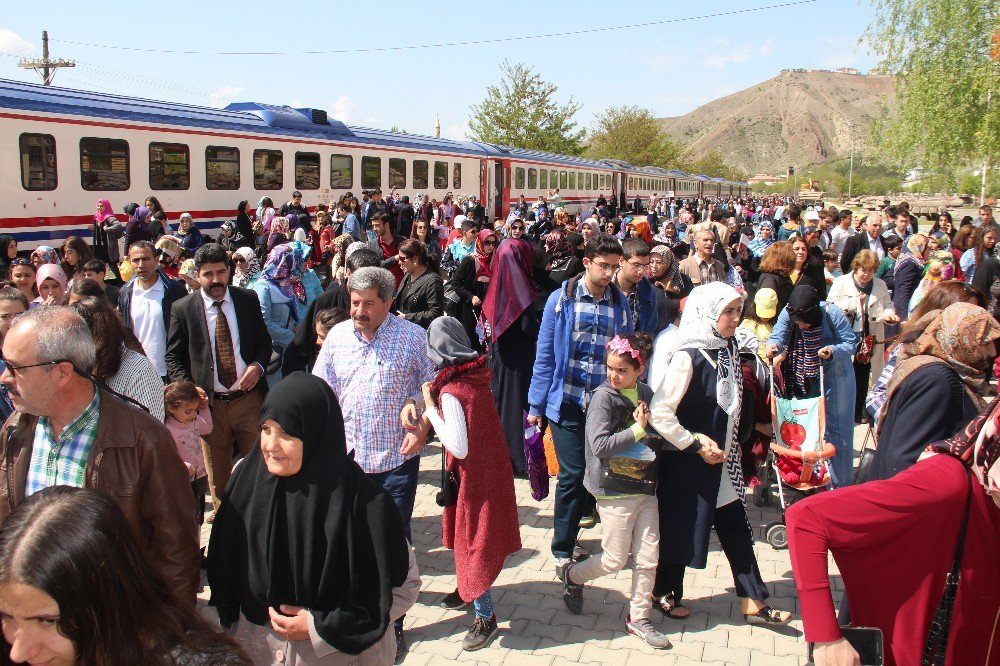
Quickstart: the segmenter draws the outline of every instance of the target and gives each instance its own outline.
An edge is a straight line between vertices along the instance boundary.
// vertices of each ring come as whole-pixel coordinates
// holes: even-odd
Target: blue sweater
[[[584,276],[577,276],[564,282],[562,286],[548,297],[544,310],[537,345],[536,356],[528,396],[529,414],[536,416],[544,415],[552,421],[559,422],[572,335],[575,322],[575,295],[577,282]],[[631,312],[627,299],[613,283],[609,287],[613,303],[615,332],[619,335],[627,335],[633,331]]]

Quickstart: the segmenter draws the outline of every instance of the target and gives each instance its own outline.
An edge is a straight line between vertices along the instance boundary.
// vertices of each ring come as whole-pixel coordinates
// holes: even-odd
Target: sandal
[[[654,597],[653,600],[655,606],[666,616],[672,619],[685,619],[690,616],[690,612],[688,608],[681,603],[674,600],[674,594],[669,594],[661,597]]]
[[[749,624],[756,624],[780,626],[787,625],[791,619],[791,613],[786,611],[779,611],[768,604],[752,614],[743,613],[745,621]]]

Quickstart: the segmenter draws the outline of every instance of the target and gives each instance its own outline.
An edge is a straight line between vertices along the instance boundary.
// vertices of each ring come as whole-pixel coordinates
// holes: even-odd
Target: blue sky
[[[290,3],[181,0],[167,3],[64,3],[52,12],[8,12],[0,21],[0,78],[39,81],[36,73],[16,67],[18,56],[40,56],[42,28],[49,30],[51,55],[77,60],[78,67],[57,72],[55,85],[211,106],[242,100],[317,107],[350,124],[387,128],[394,125],[415,133],[433,133],[435,114],[439,114],[443,135],[463,139],[471,105],[482,100],[486,86],[498,82],[500,61],[522,62],[559,87],[560,102],[572,97],[583,105],[576,120],[589,129],[595,114],[612,105],[636,104],[653,110],[657,116],[681,115],[712,99],[752,86],[788,68],[872,67],[876,61],[857,41],[875,13],[869,3],[856,0],[825,0],[740,14],[595,33],[465,46],[359,53],[357,49],[448,43],[588,30],[753,9],[779,4],[784,0],[721,0],[711,3],[617,1],[531,2],[512,0],[501,3],[441,2]],[[304,55],[159,54],[151,50],[300,52],[318,50],[346,50],[351,53]],[[132,51],[90,47],[81,43],[132,47]]]

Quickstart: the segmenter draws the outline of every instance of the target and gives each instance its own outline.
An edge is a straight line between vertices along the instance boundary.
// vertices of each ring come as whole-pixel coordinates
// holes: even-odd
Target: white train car
[[[300,109],[249,102],[216,109],[0,80],[0,162],[9,166],[0,177],[0,232],[14,236],[23,250],[42,244],[57,245],[69,235],[91,236],[89,228],[98,200],[108,199],[121,220],[124,205],[156,195],[172,222],[188,211],[203,231],[217,229],[223,221],[234,218],[238,202],[247,199],[252,210],[264,195],[278,205],[290,199],[292,191],[300,190],[308,207],[337,200],[343,193],[378,189],[442,199],[447,193],[477,195],[491,219],[504,219],[521,193],[531,202],[557,188],[565,208],[573,215],[596,204],[599,197],[614,198],[623,210],[638,196],[645,204],[652,194],[690,198],[699,197],[709,176],[694,176],[657,167],[638,167],[616,160],[596,160],[499,146],[347,126],[317,109]],[[712,183],[714,197],[722,191],[718,183]]]

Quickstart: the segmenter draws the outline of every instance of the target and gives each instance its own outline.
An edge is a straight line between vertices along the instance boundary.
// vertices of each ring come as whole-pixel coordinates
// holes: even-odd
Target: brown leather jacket
[[[192,493],[188,475],[169,432],[163,424],[144,412],[127,404],[106,391],[101,391],[98,429],[85,469],[85,487],[99,490],[113,499],[124,512],[152,566],[158,566],[178,598],[194,603],[200,582],[199,536],[192,509]],[[37,417],[15,411],[3,426],[0,437],[0,520],[4,520],[24,498]]]

